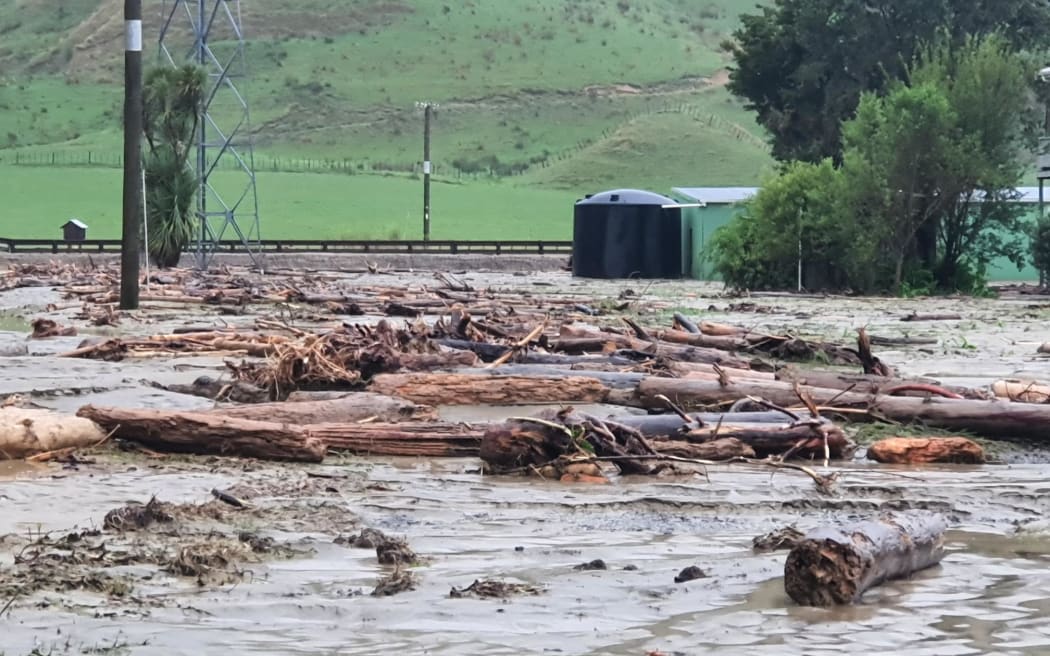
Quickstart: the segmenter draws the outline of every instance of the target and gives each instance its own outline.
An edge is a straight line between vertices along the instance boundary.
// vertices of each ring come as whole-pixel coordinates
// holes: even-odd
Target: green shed
[[[674,196],[699,205],[683,212],[683,228],[684,238],[692,242],[692,278],[707,281],[718,280],[712,269],[703,256],[705,247],[713,232],[733,219],[741,211],[741,205],[760,190],[756,187],[677,187],[672,190]],[[988,278],[989,282],[1039,282],[1038,272],[1028,263],[1020,272],[1007,258],[1000,258],[989,265]],[[1017,202],[1025,207],[1028,218],[1034,222],[1039,217],[1039,187],[1022,187],[1017,189],[1019,196]]]

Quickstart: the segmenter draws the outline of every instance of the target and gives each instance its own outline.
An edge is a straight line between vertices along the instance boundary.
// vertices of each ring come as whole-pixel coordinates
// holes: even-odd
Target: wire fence
[[[575,157],[585,150],[613,137],[621,126],[643,117],[664,113],[675,113],[687,115],[714,130],[728,135],[737,140],[762,148],[769,148],[763,139],[739,125],[695,105],[685,104],[666,104],[647,108],[629,115],[621,125],[606,128],[597,136],[581,140],[569,147],[557,152],[543,152],[525,160],[502,162],[493,154],[473,160],[462,158],[447,162],[435,161],[432,165],[432,175],[451,180],[501,179],[520,176],[537,169],[547,168]],[[400,162],[365,160],[349,158],[303,158],[257,155],[253,158],[256,172],[367,174],[389,174],[419,176],[423,174],[421,162]],[[91,151],[0,151],[0,164],[33,167],[69,167],[120,168],[124,165],[122,153]],[[221,158],[216,165],[217,170],[239,170],[240,164],[233,158]]]

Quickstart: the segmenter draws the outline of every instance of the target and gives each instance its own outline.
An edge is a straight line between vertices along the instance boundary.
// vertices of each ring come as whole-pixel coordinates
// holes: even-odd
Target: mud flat
[[[1041,654],[1050,650],[1050,498],[1045,471],[1050,455],[1041,445],[990,444],[1001,464],[889,466],[854,459],[808,466],[838,476],[833,494],[821,495],[801,473],[729,463],[671,476],[614,476],[604,486],[484,475],[478,458],[449,459],[329,456],[323,464],[297,465],[227,458],[156,454],[124,444],[111,443],[49,463],[0,462],[0,627],[4,653],[249,654],[371,654],[375,653],[492,654],[798,653]],[[455,274],[467,285],[513,293],[555,292],[585,305],[635,303],[637,317],[665,324],[676,310],[702,320],[749,327],[754,332],[848,341],[862,325],[874,338],[924,343],[875,346],[878,357],[896,367],[899,374],[977,388],[1010,376],[1050,380],[1050,363],[1037,353],[1050,303],[1025,294],[985,300],[930,300],[771,297],[725,298],[716,287],[693,283],[581,281],[550,273]],[[198,325],[250,327],[259,317],[305,327],[310,307],[246,307],[224,315],[214,307],[155,303],[112,326],[85,328],[80,305],[56,310],[69,300],[44,289],[14,289],[0,294],[4,323],[0,348],[24,346],[26,353],[5,357],[0,392],[69,414],[85,405],[208,411],[216,402],[151,385],[188,385],[203,374],[222,378],[229,356],[194,352],[173,357],[129,357],[117,362],[59,357],[89,336],[135,338]],[[754,551],[753,539],[790,525],[802,530],[904,509],[938,512],[948,520],[947,555],[936,568],[870,590],[860,604],[834,609],[801,608],[788,599],[782,582],[786,551]],[[320,274],[345,287],[433,285],[431,274]],[[437,409],[449,421],[499,421],[541,408],[449,406]],[[415,555],[409,562],[383,563],[375,544],[361,541],[366,528],[407,544]],[[80,328],[81,335],[27,341],[29,321],[42,316]],[[959,314],[960,321],[902,322],[912,312]],[[332,316],[324,321],[377,323],[383,316]],[[404,585],[396,594],[372,595],[381,581]],[[688,566],[703,574],[682,584],[674,581]],[[578,410],[599,414],[612,406],[577,406]],[[606,568],[579,567],[601,559]]]

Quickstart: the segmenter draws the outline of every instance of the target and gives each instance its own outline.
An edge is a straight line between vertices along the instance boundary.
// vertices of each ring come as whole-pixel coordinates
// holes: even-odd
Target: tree
[[[773,155],[781,160],[818,161],[827,157],[841,161],[841,123],[852,116],[863,92],[883,93],[896,80],[905,79],[908,66],[922,43],[933,40],[939,29],[946,28],[952,43],[1002,30],[1017,49],[1050,45],[1050,4],[1042,0],[776,0],[756,14],[742,16],[742,25],[726,45],[736,61],[731,71],[729,89],[757,113],[757,121],[772,134]]]
[[[181,254],[192,238],[195,223],[193,207],[199,181],[187,163],[193,149],[207,77],[203,69],[192,64],[177,68],[162,67],[151,69],[144,79],[144,130],[148,152],[145,159],[146,197],[149,231],[148,253],[158,267],[176,266]]]
[[[731,223],[715,232],[705,255],[710,258],[716,270],[728,286],[743,290],[792,288],[796,285],[800,255],[806,269],[802,280],[807,288],[840,288],[847,283],[845,272],[849,253],[848,236],[837,214],[837,198],[840,193],[840,175],[829,159],[817,164],[799,162],[788,164],[781,174],[769,180]]]
[[[951,176],[951,162],[956,155],[953,134],[957,117],[941,89],[932,82],[911,87],[900,86],[883,98],[870,93],[862,97],[856,117],[843,126],[844,156],[842,171],[845,182],[843,199],[857,225],[857,233],[880,245],[893,264],[892,287],[898,290],[903,282],[906,261],[914,252],[915,239],[920,228],[943,211],[957,183]]]
[[[972,37],[954,45],[944,40],[921,51],[908,73],[912,85],[934,84],[940,87],[955,113],[954,146],[947,162],[949,177],[945,182],[945,208],[930,220],[938,239],[938,261],[934,269],[935,280],[941,289],[957,289],[977,271],[982,271],[991,259],[1002,256],[1010,258],[1020,267],[1023,263],[1025,227],[1021,219],[1023,211],[1017,203],[1015,189],[1023,180],[1029,161],[1025,155],[1034,145],[1034,126],[1040,122],[1031,87],[1030,64],[1000,35]]]
[[[910,273],[932,282],[942,289],[972,291],[990,260],[1004,255],[1021,264],[1025,231],[1013,191],[1024,175],[1032,102],[1024,58],[1013,51],[1005,38],[995,35],[955,42],[947,34],[933,46],[924,46],[906,71],[906,80],[892,83],[882,96],[871,91],[862,95],[854,117],[842,123],[843,153],[838,168],[825,159],[819,166],[793,162],[751,201],[744,216],[715,236],[715,267],[732,286],[789,287],[784,271],[793,240],[784,238],[800,207],[806,209],[803,218],[803,249],[829,266],[822,279],[856,291],[901,290]],[[932,235],[932,254],[927,253],[923,235]]]

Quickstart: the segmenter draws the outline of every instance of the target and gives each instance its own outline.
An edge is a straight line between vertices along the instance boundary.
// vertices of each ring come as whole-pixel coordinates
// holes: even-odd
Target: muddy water
[[[836,498],[819,498],[806,478],[754,469],[711,468],[708,482],[701,477],[659,481],[623,480],[608,486],[579,486],[480,477],[473,460],[350,462],[317,468],[329,474],[361,476],[363,484],[340,494],[319,494],[311,503],[336,504],[362,523],[406,538],[428,561],[416,569],[422,583],[416,590],[381,599],[367,595],[384,569],[371,551],[338,547],[322,522],[312,531],[270,531],[280,541],[314,550],[312,555],[255,567],[249,581],[215,590],[161,578],[139,584],[134,600],[109,600],[84,594],[41,593],[12,608],[2,621],[6,653],[26,653],[36,645],[124,645],[134,654],[200,654],[225,649],[239,654],[398,653],[464,654],[638,654],[657,649],[667,653],[733,653],[742,648],[757,654],[885,653],[905,646],[916,654],[1044,654],[1050,649],[1050,528],[1043,520],[1049,504],[1041,466],[949,468],[918,473],[858,467],[845,474]],[[750,538],[790,522],[802,527],[899,508],[942,510],[952,521],[948,555],[940,567],[870,592],[861,606],[839,610],[800,609],[789,602],[782,587],[783,553],[754,555]],[[108,509],[155,493],[174,501],[204,501],[211,486],[298,474],[281,468],[241,472],[109,464],[106,471],[49,472],[4,483],[0,533],[97,525]],[[450,587],[465,587],[478,578],[497,578],[543,586],[543,595],[502,600],[449,599]],[[690,564],[700,566],[709,577],[675,585],[674,575]],[[575,571],[575,565],[600,557],[609,565],[606,571]]]
[[[139,456],[102,454],[94,465],[0,465],[0,535],[29,536],[100,526],[107,511],[130,501],[206,502],[212,489],[244,483],[301,481],[307,471],[339,477],[294,503],[277,491],[257,502],[285,509],[286,522],[266,523],[246,514],[233,528],[257,531],[306,552],[295,558],[245,565],[251,575],[238,584],[199,587],[191,580],[136,565],[134,593],[119,599],[80,590],[34,592],[0,613],[0,652],[174,654],[625,654],[663,653],[788,654],[1045,654],[1050,652],[1050,492],[1045,464],[915,469],[849,465],[834,497],[819,497],[805,476],[736,467],[710,468],[708,475],[655,480],[620,480],[609,486],[573,486],[531,480],[482,478],[474,460],[335,460],[321,467],[260,466],[220,460],[152,460]],[[961,384],[985,384],[1002,376],[1025,375],[1050,379],[1050,361],[1036,354],[1048,313],[1037,298],[1011,301],[718,298],[713,287],[684,283],[594,283],[548,273],[527,276],[467,274],[470,285],[615,299],[627,286],[645,294],[637,309],[664,315],[677,308],[709,320],[749,325],[757,330],[848,339],[863,324],[873,335],[934,337],[934,345],[877,349],[878,355],[907,374],[943,376]],[[799,609],[785,597],[782,579],[784,553],[752,554],[751,538],[790,523],[802,528],[910,507],[941,512],[950,520],[949,556],[936,568],[871,591],[859,606],[835,610]],[[221,359],[130,360],[119,364],[53,358],[80,341],[73,338],[30,343],[28,356],[4,358],[0,394],[23,393],[39,404],[69,411],[89,402],[136,407],[205,407],[209,401],[158,391],[141,381],[184,382],[223,370]],[[415,568],[420,587],[391,597],[369,596],[378,578],[391,570],[377,563],[375,553],[333,543],[348,525],[371,526],[404,538],[427,560]],[[490,600],[449,598],[449,590],[485,577],[542,586],[542,595]],[[0,297],[0,308],[28,319],[48,315],[40,307],[59,298],[25,290]],[[120,327],[130,334],[165,332],[173,326],[214,320],[166,311]],[[496,419],[536,408],[442,409],[449,420]],[[898,320],[909,312],[960,312],[963,321],[914,324]],[[0,323],[0,345],[24,339],[21,323]],[[0,538],[0,567],[12,564],[18,540]],[[693,564],[709,576],[675,585],[675,574]],[[347,284],[391,284],[409,277],[355,276]],[[726,305],[744,300],[771,310],[764,313],[726,311]],[[606,571],[576,571],[573,566],[599,558],[609,565]]]

